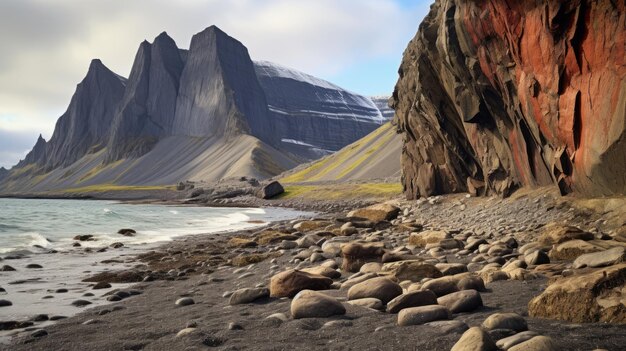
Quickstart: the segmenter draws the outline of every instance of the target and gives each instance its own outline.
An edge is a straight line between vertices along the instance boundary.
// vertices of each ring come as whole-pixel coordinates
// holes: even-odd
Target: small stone
[[[11,301],[2,299],[1,301],[0,299],[0,307],[3,307],[12,306],[12,302]]]
[[[182,337],[187,335],[195,331],[197,329],[195,328],[185,328],[181,330],[176,334],[176,337]]]
[[[310,290],[303,290],[295,296],[291,303],[291,314],[294,319],[307,318],[323,318],[335,315],[343,315],[346,311],[345,307],[339,301],[334,298],[318,292]]]
[[[48,315],[46,314],[39,314],[35,316],[34,316],[30,319],[31,321],[36,322],[48,321],[49,319]]]
[[[362,299],[358,299],[347,301],[347,303],[354,306],[358,306],[378,310],[382,310],[384,306],[383,305],[382,301],[376,298],[360,298]]]
[[[262,298],[269,297],[269,289],[265,288],[243,288],[245,289],[240,289],[234,292],[230,296],[229,304],[232,305],[245,304],[250,303]]]
[[[105,289],[113,287],[110,284],[106,282],[99,282],[95,284],[92,289],[96,290],[101,289]]]
[[[228,330],[242,330],[245,328],[239,324],[234,322],[230,322],[228,325]]]
[[[472,327],[466,331],[452,348],[451,351],[497,351],[498,347],[487,333],[479,327]]]
[[[38,264],[29,264],[24,268],[31,269],[41,269],[44,267]]]
[[[475,290],[463,290],[457,292],[446,295],[438,298],[437,300],[438,304],[446,307],[453,313],[471,312],[480,307],[483,306],[483,303],[479,292]]]
[[[352,321],[348,320],[334,320],[332,321],[327,322],[321,327],[324,328],[340,328],[353,326],[353,325]]]
[[[526,255],[525,254],[524,261],[525,261],[527,265],[539,265],[551,263],[548,254],[541,250],[536,250]]]
[[[135,235],[133,234],[136,234],[136,231],[132,229],[126,228],[125,228],[118,230],[118,232],[116,233],[123,235],[123,236],[127,236],[131,237]]]
[[[573,267],[577,269],[587,267],[603,267],[612,265],[620,263],[626,261],[626,248],[622,247],[615,247],[601,252],[584,254],[576,258],[573,263]]]
[[[307,289],[310,290],[325,290],[329,289],[334,280],[323,276],[315,275],[292,269],[287,271],[279,273],[273,276],[270,281],[270,293],[272,297],[292,297],[300,291]]]
[[[483,327],[488,330],[499,329],[508,329],[513,330],[519,332],[528,330],[527,322],[523,317],[516,313],[496,313],[489,316],[483,323]]]
[[[556,351],[560,350],[560,349],[551,338],[544,336],[535,336],[529,340],[516,345],[507,350],[510,351]]]
[[[437,305],[427,305],[429,306],[412,307],[401,310],[398,315],[398,325],[402,326],[417,325],[439,320],[445,320],[450,319],[450,311],[445,307]]]
[[[49,335],[48,334],[48,332],[46,330],[42,329],[36,331],[31,334],[31,337],[36,338],[38,338]]]
[[[0,271],[6,272],[11,271],[16,271],[16,269],[8,265],[3,265],[1,269],[0,267]]]
[[[397,296],[402,294],[402,288],[396,283],[385,277],[376,277],[357,284],[351,287],[348,292],[348,299],[350,300],[373,297],[379,299],[385,304],[387,303]]]
[[[468,325],[464,322],[459,320],[448,320],[444,321],[437,321],[426,323],[425,325],[437,328],[440,333],[444,334],[457,333],[459,334],[464,332],[469,329]]]
[[[192,298],[188,297],[184,297],[179,299],[174,303],[178,306],[186,306],[195,304],[195,302]]]
[[[283,313],[275,313],[266,317],[266,319],[276,319],[282,322],[285,322],[289,320],[289,318]]]
[[[498,340],[496,343],[497,346],[502,349],[507,350],[516,345],[526,341],[538,335],[536,332],[530,331],[524,331],[526,332],[521,332],[511,336]]]
[[[393,299],[387,303],[387,313],[397,313],[406,308],[437,304],[437,297],[432,291],[428,290],[421,291],[415,291],[406,293],[398,296]]]
[[[71,303],[72,306],[79,307],[83,307],[92,304],[92,302],[85,300],[76,300]]]

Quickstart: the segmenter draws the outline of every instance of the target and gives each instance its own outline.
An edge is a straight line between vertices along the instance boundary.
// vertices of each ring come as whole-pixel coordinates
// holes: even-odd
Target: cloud
[[[206,0],[173,1],[167,0],[116,0],[106,1],[84,0],[1,0],[0,5],[0,22],[3,28],[0,34],[0,131],[25,132],[32,145],[40,131],[46,138],[51,135],[56,120],[65,110],[77,83],[85,76],[91,58],[99,58],[111,69],[122,76],[128,76],[138,44],[145,39],[151,40],[164,30],[183,48],[188,48],[192,35],[214,24],[246,45],[253,58],[277,62],[332,81],[336,77],[346,77],[345,71],[355,65],[368,61],[379,62],[383,59],[396,58],[398,63],[403,50],[416,31],[419,23],[428,9],[428,1],[409,2],[402,0],[234,0],[230,1]],[[355,81],[353,86],[347,87],[359,92],[359,83]],[[360,75],[369,74],[365,69]]]

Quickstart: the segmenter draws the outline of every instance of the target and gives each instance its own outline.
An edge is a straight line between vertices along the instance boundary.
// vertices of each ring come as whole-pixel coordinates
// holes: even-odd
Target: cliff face
[[[519,186],[557,184],[563,193],[576,192],[587,195],[626,194],[626,6],[623,2],[606,0],[550,1],[504,1],[437,0],[405,52],[392,100],[398,126],[405,133],[402,158],[403,180],[407,196],[411,198],[466,190],[506,195]]]
[[[273,144],[297,154],[303,154],[312,158],[338,150],[371,132],[387,120],[370,98],[352,93],[326,81],[284,66],[264,61],[256,61],[255,66],[256,74],[265,93],[271,120],[274,127]]]
[[[125,79],[117,75],[104,66],[101,61],[96,59],[91,62],[87,75],[78,85],[67,110],[57,121],[54,132],[46,146],[45,169],[49,170],[58,167],[67,166],[79,159],[91,150],[105,147],[109,139],[109,134],[118,104],[121,100],[125,89]]]
[[[127,157],[138,157],[149,151],[160,138],[171,135],[173,125],[180,78],[183,68],[183,61],[175,42],[164,32],[157,37],[152,44],[145,41],[139,47],[121,104],[116,115],[108,145],[108,160],[116,160]]]

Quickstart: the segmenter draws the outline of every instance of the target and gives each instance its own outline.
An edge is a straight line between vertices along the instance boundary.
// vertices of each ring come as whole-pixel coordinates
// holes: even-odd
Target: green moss
[[[375,199],[387,199],[402,195],[402,185],[399,183],[363,183],[361,184],[345,184],[319,185],[289,185],[285,186],[285,193],[281,194],[279,198],[288,199],[308,199],[312,200],[341,199],[347,200],[368,198]]]

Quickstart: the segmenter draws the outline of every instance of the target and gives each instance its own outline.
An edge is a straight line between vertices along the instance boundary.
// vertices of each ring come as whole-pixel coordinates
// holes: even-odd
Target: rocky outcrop
[[[626,58],[624,47],[626,36],[626,4],[614,1],[510,1],[437,0],[405,52],[392,100],[398,126],[405,133],[402,158],[404,187],[409,198],[470,190],[480,193],[496,193],[506,195],[518,187],[557,184],[562,193],[576,192],[588,195],[624,194],[626,189]]]
[[[108,143],[108,160],[112,161],[127,157],[135,157],[140,156],[151,150],[154,145],[159,139],[171,135],[175,116],[180,77],[183,69],[183,62],[176,44],[164,31],[151,43],[144,41],[138,49],[121,105],[114,121],[111,137]]]
[[[285,149],[308,158],[315,158],[338,150],[371,132],[388,120],[370,98],[353,93],[326,81],[284,66],[264,61],[255,61],[256,74],[267,98],[270,117],[274,124],[273,145],[280,145],[280,149]]]
[[[24,165],[33,164],[44,164],[46,161],[46,140],[40,134],[32,150],[26,155],[24,159],[19,162],[16,167],[20,167]]]

